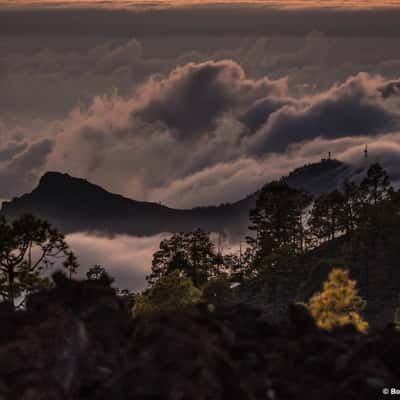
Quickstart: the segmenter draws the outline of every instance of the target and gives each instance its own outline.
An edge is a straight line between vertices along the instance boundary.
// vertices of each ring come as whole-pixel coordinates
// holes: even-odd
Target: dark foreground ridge
[[[56,172],[48,172],[41,179],[37,188],[30,193],[3,203],[1,213],[9,218],[14,218],[23,214],[29,213],[46,220],[65,233],[78,232],[95,232],[107,234],[126,234],[138,236],[145,236],[165,232],[171,232],[192,231],[198,228],[212,232],[220,232],[224,231],[234,236],[242,236],[247,232],[249,210],[255,206],[256,192],[237,202],[205,207],[183,210],[173,209],[156,203],[136,201],[107,191],[102,188],[83,179],[75,178],[68,175]],[[347,177],[353,172],[352,168],[348,165],[336,160],[323,160],[318,163],[308,165],[295,170],[285,178],[291,186],[305,190],[315,194],[334,189]]]
[[[357,400],[380,399],[383,387],[396,387],[400,381],[400,367],[398,361],[400,350],[400,334],[391,326],[374,334],[362,335],[349,326],[329,333],[318,329],[302,307],[291,306],[289,322],[279,325],[272,325],[263,319],[257,309],[234,305],[211,312],[205,307],[198,307],[175,313],[151,314],[132,320],[128,303],[116,295],[113,289],[90,282],[76,282],[57,279],[57,287],[31,296],[24,312],[11,312],[3,302],[0,309],[2,325],[0,332],[0,399],[57,400],[183,399],[204,400],[258,399]]]

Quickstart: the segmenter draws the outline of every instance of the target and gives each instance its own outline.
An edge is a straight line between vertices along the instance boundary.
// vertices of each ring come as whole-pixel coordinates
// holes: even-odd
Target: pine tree
[[[269,183],[261,189],[256,201],[256,207],[250,211],[250,223],[249,230],[255,232],[255,236],[251,236],[247,237],[247,242],[254,251],[256,260],[261,260],[279,249],[285,248],[294,253],[298,253],[302,251],[304,247],[304,211],[311,201],[311,197],[303,191],[289,187],[285,181],[282,181]]]
[[[16,299],[43,287],[47,287],[50,283],[48,278],[43,276],[42,272],[53,265],[57,260],[67,258],[65,267],[70,267],[68,260],[72,261],[75,257],[68,249],[64,236],[55,229],[48,223],[36,218],[31,215],[25,215],[9,223],[4,217],[0,217],[0,295],[4,301],[9,302],[14,308]]]
[[[369,169],[366,178],[360,183],[360,189],[361,199],[359,213],[359,227],[364,231],[373,235],[377,238],[384,234],[386,223],[390,218],[394,217],[393,210],[391,206],[394,193],[393,187],[391,186],[389,177],[384,169],[378,164],[373,164]]]
[[[367,204],[375,208],[377,208],[383,204],[385,200],[389,199],[392,189],[390,184],[390,180],[386,171],[382,167],[379,163],[375,163],[370,166],[367,172],[367,175],[361,183],[360,185],[360,189],[363,195],[364,204]]]
[[[66,258],[64,262],[63,263],[63,267],[67,270],[69,275],[69,279],[72,279],[72,275],[77,274],[77,271],[79,267],[78,259],[72,251],[68,251],[67,253],[66,251]]]
[[[315,199],[311,212],[311,215],[308,222],[311,234],[316,238],[318,242],[336,239],[334,238],[346,229],[343,223],[343,215],[345,208],[345,200],[343,194],[337,190],[335,190],[326,194],[322,194]]]
[[[341,220],[340,223],[343,228],[345,233],[347,237],[350,237],[354,232],[356,228],[357,224],[358,211],[360,206],[361,200],[361,196],[359,188],[357,184],[352,181],[346,180],[343,185],[342,189],[343,201],[343,211],[340,216]]]
[[[177,270],[185,273],[193,282],[196,287],[200,287],[207,281],[209,277],[214,276],[218,273],[219,258],[215,251],[215,246],[211,240],[209,234],[200,229],[189,233],[178,233],[167,239],[161,241],[160,248],[153,256],[152,267],[151,274],[147,277],[147,281],[152,285],[162,276]]]
[[[256,271],[254,267],[254,253],[251,248],[248,247],[243,251],[241,247],[239,254],[229,254],[224,255],[223,260],[224,267],[228,270],[229,274],[229,278],[232,282],[242,284],[252,279],[256,276]]]
[[[338,326],[349,324],[354,325],[359,331],[364,332],[368,328],[368,323],[362,319],[360,314],[365,307],[365,303],[358,293],[355,281],[350,279],[349,275],[349,271],[337,268],[331,271],[326,282],[324,283],[322,292],[318,292],[311,297],[308,304],[308,308],[311,314],[314,318],[318,326],[324,329],[330,330]]]

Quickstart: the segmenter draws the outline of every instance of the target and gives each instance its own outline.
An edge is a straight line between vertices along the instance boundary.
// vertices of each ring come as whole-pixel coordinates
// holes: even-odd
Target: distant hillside
[[[330,191],[342,184],[344,180],[352,175],[354,171],[351,166],[335,159],[322,159],[320,162],[307,164],[292,171],[288,176],[283,178],[287,181],[289,185],[295,188],[300,188],[313,194],[316,194]]]
[[[1,213],[7,217],[12,218],[25,213],[31,213],[47,220],[66,233],[82,231],[109,234],[125,234],[141,236],[153,235],[162,232],[171,232],[188,231],[200,228],[214,232],[224,231],[234,236],[241,236],[245,234],[248,226],[248,212],[254,206],[257,193],[252,194],[237,202],[217,206],[201,207],[185,210],[174,209],[156,203],[136,201],[108,191],[83,179],[73,177],[57,172],[48,172],[41,179],[37,188],[30,193],[3,203]],[[352,168],[348,165],[336,160],[321,160],[321,162],[307,165],[293,171],[285,178],[291,186],[304,189],[314,194],[330,190],[338,186],[343,179],[351,174]]]

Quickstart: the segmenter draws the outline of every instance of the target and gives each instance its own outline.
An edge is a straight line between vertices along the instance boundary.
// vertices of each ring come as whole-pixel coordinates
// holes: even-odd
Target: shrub
[[[184,274],[178,271],[174,271],[170,273],[163,275],[153,286],[136,296],[133,308],[133,316],[135,317],[144,313],[160,311],[170,311],[186,307],[199,302],[201,298],[202,294],[200,290],[194,286],[192,280]]]
[[[365,306],[365,301],[359,296],[355,281],[349,278],[349,271],[337,268],[331,271],[326,282],[324,283],[322,291],[314,294],[309,301],[308,308],[311,314],[314,318],[318,326],[324,329],[330,330],[338,326],[342,326],[348,324],[354,325],[359,331],[364,332],[368,327],[368,323],[362,319],[360,314]]]

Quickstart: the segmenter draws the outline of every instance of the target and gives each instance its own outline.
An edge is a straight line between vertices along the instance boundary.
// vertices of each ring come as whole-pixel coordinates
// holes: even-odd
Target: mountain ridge
[[[210,206],[197,207],[190,209],[176,209],[158,203],[134,200],[109,191],[82,178],[77,178],[61,172],[49,171],[40,178],[38,186],[31,192],[2,203],[1,214],[9,218],[13,218],[26,213],[31,213],[48,221],[65,233],[82,232],[93,232],[106,235],[125,234],[137,236],[147,236],[165,232],[190,231],[199,228],[212,232],[224,232],[237,237],[246,234],[248,223],[248,213],[255,203],[257,191],[236,202]],[[296,169],[282,179],[286,180],[290,186],[306,190],[314,194],[334,189],[354,171],[350,165],[337,160],[323,159],[320,162],[306,165]]]

